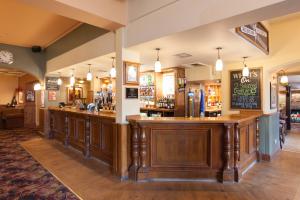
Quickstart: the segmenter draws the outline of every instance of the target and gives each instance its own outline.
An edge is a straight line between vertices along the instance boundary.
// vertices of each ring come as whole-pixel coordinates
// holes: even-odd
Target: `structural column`
[[[125,46],[125,28],[121,28],[115,31],[115,40],[116,62],[116,123],[116,135],[114,157],[118,159],[118,166],[114,166],[115,169],[117,169],[117,175],[121,176],[122,179],[126,179],[128,176],[128,168],[131,163],[127,163],[127,159],[128,153],[123,149],[127,149],[127,143],[129,135],[128,136],[127,129],[128,123],[126,119],[127,115],[139,115],[140,111],[139,104],[139,99],[126,99],[126,88],[139,88],[139,85],[125,85],[123,79],[125,76],[124,61],[128,61],[132,62],[139,63],[139,55],[133,52],[130,52],[124,48]],[[133,137],[138,138],[138,132],[133,133]],[[135,167],[138,163],[134,163]],[[136,153],[136,149],[135,151],[132,153]]]

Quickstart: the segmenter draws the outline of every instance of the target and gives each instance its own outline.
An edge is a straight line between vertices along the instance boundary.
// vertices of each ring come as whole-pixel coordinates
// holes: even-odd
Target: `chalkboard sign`
[[[58,78],[59,77],[46,77],[46,90],[51,90],[55,91],[59,90],[59,86],[57,82]]]
[[[250,76],[248,77],[243,77],[242,74],[242,70],[232,71],[230,73],[230,98],[231,96],[230,105],[231,109],[247,109],[260,110],[261,108],[261,89],[262,73],[261,69],[250,69]]]

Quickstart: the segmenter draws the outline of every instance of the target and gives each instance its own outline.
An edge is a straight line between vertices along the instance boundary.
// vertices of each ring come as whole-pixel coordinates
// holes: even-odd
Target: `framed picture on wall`
[[[75,90],[72,89],[74,88],[70,88],[66,89],[68,90],[68,104],[73,103],[74,100],[77,99],[81,99],[83,96],[83,88],[81,87],[75,87]]]
[[[24,94],[22,90],[18,91],[18,102],[19,104],[23,104],[24,102]]]
[[[270,109],[276,109],[277,107],[277,84],[275,83],[270,82]]]
[[[26,93],[26,97],[25,95],[26,101],[27,102],[34,102],[35,100],[35,92],[32,90],[27,90]]]
[[[56,101],[57,99],[56,94],[58,93],[54,90],[49,90],[48,93],[48,100],[51,101]]]
[[[139,85],[139,72],[140,64],[136,63],[128,62],[124,62],[124,84],[127,85]]]

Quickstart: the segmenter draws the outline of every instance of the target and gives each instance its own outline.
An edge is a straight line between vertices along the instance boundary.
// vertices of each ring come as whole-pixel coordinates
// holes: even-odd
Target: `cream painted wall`
[[[263,69],[263,108],[264,113],[272,113],[277,111],[275,109],[270,110],[270,88],[269,84],[273,76],[282,69],[286,69],[289,71],[296,71],[300,72],[300,55],[299,51],[300,37],[299,38],[300,32],[300,18],[292,18],[271,24],[269,25],[270,39],[270,55],[264,58],[260,59],[251,59],[251,58],[247,61],[247,65],[251,68],[255,68],[262,67]],[[233,69],[242,69],[242,62],[240,63],[236,63],[226,64],[225,68],[222,75],[222,90],[223,102],[228,102],[223,105],[223,113],[231,113],[229,106],[229,71]]]
[[[2,75],[0,75],[0,104],[5,104],[10,103],[14,95],[15,91],[18,87],[18,77],[14,76]]]
[[[221,74],[220,72],[216,72],[213,70],[213,66],[205,66],[201,67],[196,67],[186,68],[185,70],[185,74],[187,81],[193,81],[210,80],[221,79]]]

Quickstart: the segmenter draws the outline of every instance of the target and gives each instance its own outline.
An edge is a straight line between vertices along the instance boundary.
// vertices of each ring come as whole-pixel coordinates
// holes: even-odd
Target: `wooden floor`
[[[285,139],[285,142],[283,146],[283,150],[286,151],[300,153],[300,128],[299,124],[297,124],[292,126],[292,130],[288,133]]]
[[[54,141],[50,141],[46,139],[36,139],[21,144],[28,151],[47,169],[69,188],[83,199],[112,200],[184,200],[202,200],[202,199],[215,200],[300,200],[300,153],[280,151],[272,162],[262,162],[254,166],[243,178],[239,184],[226,184],[206,182],[159,182],[137,183],[126,181],[122,182],[111,175],[107,167],[97,161],[91,160],[85,160],[81,154],[72,150],[65,149],[62,145]]]

